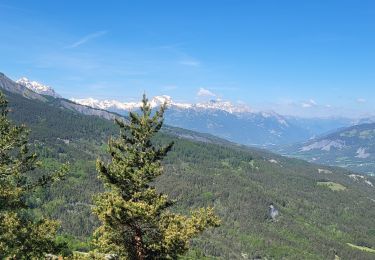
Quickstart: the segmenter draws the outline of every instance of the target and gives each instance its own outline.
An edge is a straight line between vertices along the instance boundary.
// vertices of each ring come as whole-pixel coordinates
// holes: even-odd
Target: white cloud
[[[309,108],[317,106],[317,103],[312,99],[308,100],[310,101],[304,102],[301,104],[303,108]]]
[[[318,104],[312,99],[309,100],[310,104],[313,104],[311,105],[315,106]]]
[[[358,98],[357,101],[357,103],[366,103],[366,99],[362,98]]]
[[[197,93],[197,96],[201,96],[212,97],[216,97],[216,94],[215,94],[209,90],[204,88],[200,88]]]
[[[102,36],[106,34],[108,32],[106,31],[98,31],[91,34],[87,35],[83,37],[77,41],[66,47],[67,48],[69,49],[78,47],[83,44],[84,44],[89,41]]]
[[[310,108],[311,106],[311,104],[307,103],[302,103],[302,107],[305,108]]]

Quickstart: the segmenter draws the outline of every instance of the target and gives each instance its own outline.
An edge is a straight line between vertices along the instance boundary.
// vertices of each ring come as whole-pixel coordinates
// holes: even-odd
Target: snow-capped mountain
[[[347,120],[339,119],[305,119],[283,116],[274,112],[254,111],[244,104],[234,104],[228,101],[218,99],[194,104],[190,103],[176,102],[169,96],[156,96],[150,100],[150,104],[154,108],[166,102],[168,106],[166,113],[165,122],[169,125],[204,133],[212,134],[240,144],[261,146],[270,148],[276,151],[277,145],[282,145],[305,141],[313,137],[334,129],[350,125]],[[31,81],[25,78],[20,79],[17,83],[6,77],[4,74],[0,73],[0,88],[10,92],[20,94],[25,97],[40,100],[44,102],[51,102],[60,104],[60,106],[79,113],[99,116],[108,119],[112,119],[117,116],[111,112],[115,112],[123,115],[127,115],[129,111],[136,110],[141,106],[140,102],[122,102],[114,100],[97,100],[92,98],[84,99],[72,99],[72,101],[61,98],[54,100],[43,95],[49,95],[53,97],[60,97],[53,89],[40,83]],[[358,156],[361,157],[367,156],[368,151],[359,150]]]
[[[71,101],[83,105],[95,108],[107,110],[116,110],[131,111],[135,110],[140,107],[141,103],[134,102],[130,102],[124,103],[114,100],[102,100],[102,101],[92,98],[83,99],[79,99],[71,98]]]
[[[186,103],[176,102],[169,96],[164,95],[155,97],[150,100],[151,107],[155,108],[166,102],[169,109],[166,112],[166,123],[170,125],[179,127],[195,131],[212,134],[241,144],[263,146],[270,146],[297,142],[306,140],[315,135],[323,133],[326,129],[323,128],[322,132],[311,130],[311,125],[305,122],[301,125],[296,123],[288,118],[273,112],[259,112],[253,111],[250,107],[243,104],[236,104],[218,99],[200,103]],[[74,102],[91,107],[107,110],[125,115],[130,111],[138,110],[141,105],[141,102],[121,102],[114,100],[98,100],[91,98],[85,99],[70,99]],[[315,122],[311,124],[319,124],[319,122]]]
[[[61,108],[67,109],[78,113],[92,116],[96,116],[111,120],[118,118],[118,115],[108,112],[108,111],[92,108],[78,104],[66,99],[62,98],[53,98],[55,97],[48,98],[45,95],[39,94],[35,92],[21,84],[17,83],[11,79],[6,76],[5,74],[0,72],[0,91],[5,93],[7,95],[20,95],[27,99],[33,100],[37,100],[45,103],[49,103],[53,106],[57,106]]]
[[[245,105],[233,105],[230,101],[214,100],[210,100],[209,102],[192,104],[188,103],[174,102],[171,97],[166,95],[156,96],[149,101],[152,108],[154,108],[166,103],[168,107],[176,109],[215,110],[220,110],[225,111],[229,113],[244,113],[251,112],[250,108]],[[71,100],[79,104],[101,109],[110,110],[119,110],[130,111],[137,110],[141,106],[141,102],[121,102],[114,100],[99,100],[91,98],[83,99],[78,99],[72,98]]]
[[[101,109],[115,111],[133,111],[139,109],[142,104],[139,102],[122,102],[115,100],[99,100],[92,98],[83,99],[79,99],[71,98],[72,101],[79,104]],[[155,108],[165,103],[169,106],[173,106],[183,108],[187,108],[191,106],[190,104],[177,103],[173,102],[170,96],[162,95],[164,96],[157,96],[149,101],[152,108]]]
[[[47,86],[35,81],[32,81],[25,77],[23,77],[18,80],[15,82],[39,94],[51,96],[57,98],[61,98],[61,96],[60,95],[56,93],[54,89],[48,86]]]

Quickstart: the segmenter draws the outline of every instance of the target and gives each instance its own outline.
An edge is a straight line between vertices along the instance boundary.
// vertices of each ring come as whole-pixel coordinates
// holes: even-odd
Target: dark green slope
[[[202,135],[181,129],[168,128],[155,141],[164,142],[174,139],[177,143],[165,162],[166,174],[159,179],[156,185],[178,201],[175,210],[185,212],[192,208],[207,205],[214,205],[222,220],[222,226],[193,241],[195,251],[225,259],[250,259],[257,257],[280,259],[333,259],[335,250],[342,259],[373,259],[375,254],[350,247],[347,243],[375,248],[375,189],[365,182],[348,177],[349,172],[341,169],[313,165],[303,161],[282,157],[263,151],[241,147],[208,135]],[[7,92],[12,111],[11,116],[15,121],[25,123],[32,129],[32,139],[43,159],[45,169],[54,169],[59,162],[71,161],[71,176],[65,181],[54,185],[47,193],[35,195],[30,201],[34,206],[36,212],[43,212],[62,221],[62,232],[83,240],[89,236],[97,222],[90,212],[91,196],[103,188],[97,180],[94,164],[97,155],[105,157],[105,144],[109,135],[117,135],[117,130],[111,122],[95,116],[88,116],[63,108],[51,101],[38,101]],[[272,201],[281,212],[278,221],[272,222],[267,219],[267,207]],[[333,191],[338,187],[344,187],[345,190]]]

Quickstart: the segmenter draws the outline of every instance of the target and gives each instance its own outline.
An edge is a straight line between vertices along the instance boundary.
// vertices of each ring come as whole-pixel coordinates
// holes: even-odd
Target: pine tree
[[[32,216],[27,200],[35,190],[63,177],[67,171],[67,167],[63,166],[60,170],[50,175],[45,175],[39,178],[30,175],[39,165],[37,154],[29,152],[28,137],[28,130],[23,126],[14,125],[8,118],[7,100],[2,92],[0,92],[0,259],[39,259],[44,257],[46,253],[54,253],[60,251],[63,245],[59,245],[54,242],[56,232],[59,224],[55,221],[42,218],[36,219]]]
[[[166,103],[152,115],[152,111],[145,94],[142,101],[141,114],[130,112],[129,116],[130,120],[129,125],[117,119],[116,124],[120,127],[120,137],[109,140],[109,152],[112,160],[107,164],[100,160],[96,161],[99,177],[104,183],[107,191],[96,196],[94,211],[98,216],[102,224],[95,232],[95,243],[101,252],[115,254],[122,259],[175,259],[180,255],[185,253],[189,247],[189,240],[209,227],[217,227],[220,221],[211,208],[194,210],[191,217],[173,213],[168,208],[174,203],[164,194],[158,193],[152,185],[153,181],[163,173],[161,162],[173,146],[173,142],[161,148],[156,148],[152,141],[163,125],[163,120]]]

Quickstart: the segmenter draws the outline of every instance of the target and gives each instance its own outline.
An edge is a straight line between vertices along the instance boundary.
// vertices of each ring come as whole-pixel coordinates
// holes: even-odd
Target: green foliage
[[[8,118],[8,113],[7,102],[4,95],[0,92],[0,258],[25,259],[41,258],[47,253],[54,252],[58,252],[62,250],[63,244],[55,243],[54,239],[58,226],[58,222],[43,218],[34,219],[30,211],[27,201],[31,193],[44,186],[63,177],[67,171],[66,166],[51,175],[43,175],[34,180],[29,175],[38,167],[37,154],[29,152],[28,137],[28,130],[23,126],[17,126],[12,124]]]
[[[151,183],[164,172],[160,162],[172,148],[173,142],[159,149],[152,143],[152,139],[162,126],[165,104],[153,115],[148,101],[144,95],[142,102],[141,115],[130,113],[130,123],[126,124],[121,121],[116,121],[122,131],[120,137],[109,141],[109,151],[112,161],[108,164],[98,160],[97,167],[100,178],[104,181],[107,191],[96,196],[94,211],[98,216],[102,224],[95,233],[96,238],[95,244],[103,253],[114,253],[120,257],[132,259],[176,259],[178,255],[183,254],[189,249],[189,240],[209,227],[218,226],[219,220],[214,214],[212,208],[195,210],[190,218],[167,210],[172,204],[167,195],[158,193]]]

